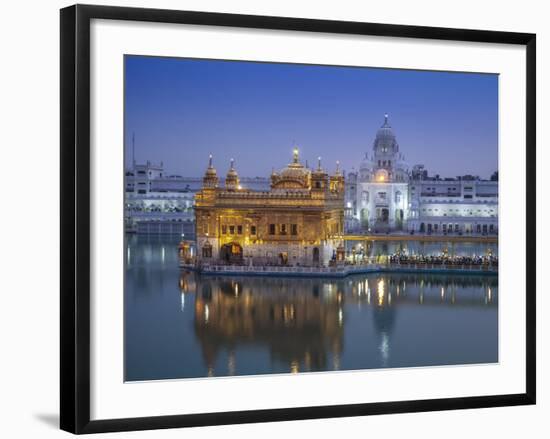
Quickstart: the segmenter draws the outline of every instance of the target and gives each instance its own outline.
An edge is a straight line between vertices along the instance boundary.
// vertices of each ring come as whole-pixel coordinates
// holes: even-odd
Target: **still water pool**
[[[203,276],[178,268],[177,239],[128,236],[126,246],[125,305],[125,376],[127,381],[258,374],[487,363],[498,362],[498,277],[478,275],[378,274],[356,275],[338,279]]]

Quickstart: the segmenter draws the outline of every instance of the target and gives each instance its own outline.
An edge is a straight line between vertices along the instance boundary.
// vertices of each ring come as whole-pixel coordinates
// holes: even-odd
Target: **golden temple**
[[[225,181],[224,187],[220,187],[217,172],[212,163],[212,155],[204,176],[202,188],[195,196],[196,238],[196,259],[199,264],[229,264],[308,266],[324,266],[344,260],[344,176],[337,165],[335,173],[331,175],[322,169],[320,157],[316,169],[307,168],[299,161],[299,150],[294,148],[292,162],[278,172],[272,171],[269,191],[250,190],[241,186],[235,165],[232,159]]]

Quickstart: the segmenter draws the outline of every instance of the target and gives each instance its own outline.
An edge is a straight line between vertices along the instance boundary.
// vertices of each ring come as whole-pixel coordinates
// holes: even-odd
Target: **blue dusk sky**
[[[132,158],[132,136],[135,132],[135,157],[137,162],[163,162],[166,173],[202,177],[211,152],[219,175],[224,176],[233,157],[240,176],[268,176],[273,168],[281,168],[290,162],[293,146],[298,145],[302,162],[315,166],[318,155],[322,157],[324,168],[332,171],[339,159],[344,170],[357,169],[366,151],[371,152],[374,138],[386,112],[408,165],[424,164],[431,175],[439,174],[443,177],[471,174],[487,179],[498,167],[498,76],[490,74],[455,73],[330,66],[323,66],[131,56],[125,57],[125,142],[126,164],[130,166]]]

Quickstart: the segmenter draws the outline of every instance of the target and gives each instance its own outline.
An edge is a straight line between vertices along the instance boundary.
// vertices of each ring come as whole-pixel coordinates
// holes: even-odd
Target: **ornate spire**
[[[207,169],[203,178],[203,187],[208,188],[216,188],[218,185],[218,179],[216,170],[213,166],[212,155],[211,153],[209,156],[209,164]]]
[[[297,147],[295,146],[293,150],[293,163],[298,164],[299,162],[299,151]]]
[[[231,158],[230,163],[230,168],[228,171],[225,182],[225,186],[227,190],[235,190],[239,189],[239,178],[236,170],[234,167],[234,160],[235,159]]]
[[[322,170],[321,165],[321,156],[319,156],[318,159],[318,166],[317,170],[320,171]]]
[[[384,118],[384,122],[383,127],[389,127],[388,119],[388,115],[389,114],[385,113]]]

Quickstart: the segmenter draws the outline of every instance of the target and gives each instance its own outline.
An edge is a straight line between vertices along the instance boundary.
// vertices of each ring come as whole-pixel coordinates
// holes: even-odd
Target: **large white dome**
[[[388,116],[386,113],[384,123],[377,132],[375,140],[373,146],[374,152],[387,152],[394,153],[398,151],[399,147],[397,142],[396,137],[388,121]]]

